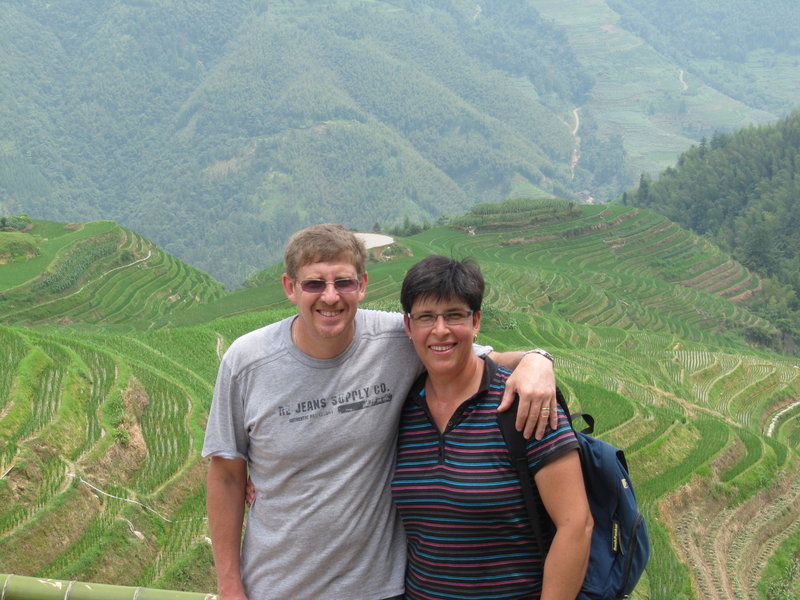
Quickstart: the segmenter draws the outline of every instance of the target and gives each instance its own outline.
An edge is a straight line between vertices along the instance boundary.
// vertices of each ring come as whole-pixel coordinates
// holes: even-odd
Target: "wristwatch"
[[[550,360],[552,362],[554,362],[554,357],[552,354],[541,348],[537,348],[525,351],[522,356],[533,353],[539,354]]]

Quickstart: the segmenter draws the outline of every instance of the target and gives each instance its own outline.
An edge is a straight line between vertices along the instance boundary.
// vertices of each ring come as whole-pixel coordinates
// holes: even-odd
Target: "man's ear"
[[[362,274],[361,278],[359,290],[359,302],[363,301],[366,295],[366,290],[368,279],[368,275],[366,271]]]
[[[282,278],[282,283],[284,291],[287,297],[292,303],[297,304],[297,300],[296,293],[295,283],[293,279],[289,277],[287,273],[283,273]]]
[[[404,324],[406,333],[409,337],[409,339],[411,335],[410,328],[410,319],[408,315],[404,313],[403,316]]]

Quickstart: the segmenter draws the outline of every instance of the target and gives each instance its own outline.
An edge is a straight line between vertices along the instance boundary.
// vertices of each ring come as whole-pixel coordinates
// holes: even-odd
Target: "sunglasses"
[[[324,292],[328,284],[332,284],[335,290],[339,293],[352,293],[359,289],[359,280],[351,278],[344,278],[331,281],[327,281],[319,279],[310,279],[299,281],[300,288],[306,293],[317,294]]]

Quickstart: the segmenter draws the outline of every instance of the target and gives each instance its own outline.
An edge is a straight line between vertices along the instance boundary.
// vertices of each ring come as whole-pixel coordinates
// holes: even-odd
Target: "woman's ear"
[[[403,315],[404,325],[406,333],[410,340],[411,335],[410,326],[410,320],[409,315],[404,313]]]

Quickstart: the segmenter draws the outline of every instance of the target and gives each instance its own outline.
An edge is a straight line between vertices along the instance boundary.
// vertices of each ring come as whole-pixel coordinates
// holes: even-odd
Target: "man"
[[[405,537],[391,500],[390,486],[400,410],[409,389],[422,367],[404,331],[402,315],[359,309],[368,285],[364,244],[340,225],[316,225],[296,233],[287,245],[282,285],[288,298],[297,306],[297,315],[244,335],[231,345],[220,366],[202,455],[211,457],[208,478],[208,513],[220,600],[241,599],[379,600],[402,596],[405,561]],[[540,436],[549,413],[555,414],[554,381],[551,360],[539,352],[491,354],[499,363],[512,367],[524,359],[524,368],[510,378],[506,408],[517,391],[522,399],[520,425],[530,411],[525,430],[530,435],[542,414],[536,433]],[[256,490],[242,544],[245,484],[249,473]]]

